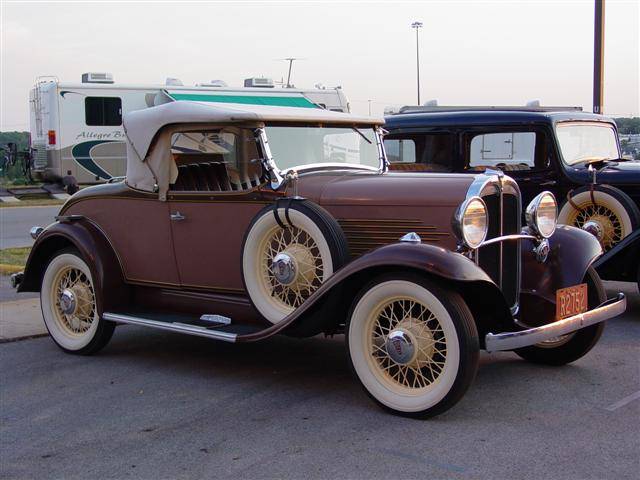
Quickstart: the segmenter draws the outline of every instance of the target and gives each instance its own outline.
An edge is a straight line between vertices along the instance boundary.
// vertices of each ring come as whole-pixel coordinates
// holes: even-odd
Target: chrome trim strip
[[[513,332],[508,332],[496,334],[488,333],[485,337],[485,350],[489,352],[512,350],[536,344],[554,337],[564,335],[609,319],[625,312],[627,303],[624,293],[618,293],[616,298],[607,300],[595,309],[582,313],[539,327]]]
[[[236,342],[237,334],[233,333],[209,330],[205,327],[191,325],[179,323],[169,323],[121,314],[105,312],[102,316],[103,319],[120,323],[130,324],[149,327],[174,332],[214,339],[232,343]]]
[[[495,243],[507,241],[513,241],[520,240],[524,239],[537,240],[537,237],[531,235],[525,234],[510,234],[512,235],[507,235],[493,238],[485,241],[481,244],[479,248]]]

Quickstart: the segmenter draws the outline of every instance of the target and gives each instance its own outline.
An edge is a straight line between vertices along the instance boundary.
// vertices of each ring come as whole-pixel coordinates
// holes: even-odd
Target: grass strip
[[[18,247],[14,248],[9,248],[0,250],[0,274],[6,275],[24,270],[24,269],[31,247]]]

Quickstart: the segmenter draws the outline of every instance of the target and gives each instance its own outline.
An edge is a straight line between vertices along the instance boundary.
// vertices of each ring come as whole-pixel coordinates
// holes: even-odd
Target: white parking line
[[[640,399],[640,391],[638,391],[628,396],[623,398],[617,402],[614,403],[606,407],[605,406],[605,410],[612,411],[614,411],[623,406],[635,400]]]

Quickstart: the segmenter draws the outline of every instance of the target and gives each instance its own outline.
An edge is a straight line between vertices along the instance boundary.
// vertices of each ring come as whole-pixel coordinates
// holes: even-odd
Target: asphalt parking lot
[[[626,316],[610,322],[600,343],[585,357],[571,366],[554,368],[531,365],[510,353],[482,355],[478,378],[462,401],[448,413],[426,422],[395,417],[378,409],[364,394],[348,370],[342,337],[299,340],[278,337],[255,345],[233,345],[128,326],[119,327],[108,347],[95,357],[81,357],[64,354],[47,337],[0,344],[0,442],[1,478],[347,478],[638,479],[640,460],[640,295],[634,294]]]

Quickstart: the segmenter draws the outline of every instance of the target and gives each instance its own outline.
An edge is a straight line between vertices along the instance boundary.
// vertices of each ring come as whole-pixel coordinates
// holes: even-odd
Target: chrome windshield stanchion
[[[387,158],[383,140],[384,134],[385,136],[388,132],[380,126],[375,129],[375,133],[376,143],[377,147],[380,161],[380,172],[383,173],[387,172],[389,168],[389,163]]]
[[[268,172],[272,189],[277,190],[280,188],[285,181],[285,179],[275,163],[270,149],[266,132],[264,128],[257,128],[255,131],[256,139],[262,151],[263,155],[262,162],[265,169]]]

